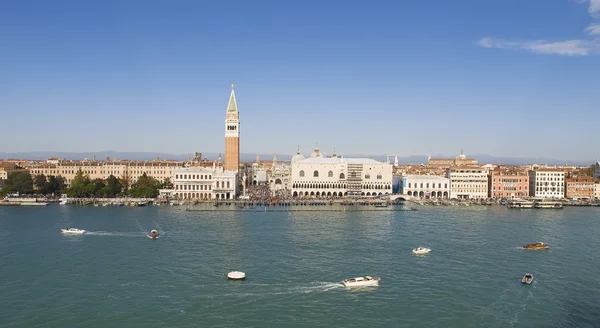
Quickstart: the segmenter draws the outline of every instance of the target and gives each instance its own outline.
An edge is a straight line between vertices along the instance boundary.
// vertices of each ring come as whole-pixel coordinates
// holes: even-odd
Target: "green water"
[[[181,207],[87,207],[51,205],[45,207],[0,207],[0,327],[600,327],[600,266],[597,253],[600,248],[600,208],[566,208],[562,210],[510,210],[503,207],[424,207],[418,211],[312,212],[235,212],[218,211],[190,212]],[[350,290],[340,285],[343,278],[371,275],[383,278],[378,288]],[[524,251],[518,246],[538,240],[550,244],[550,250]],[[62,236],[60,227],[77,227],[91,232],[82,236]],[[246,281],[228,281],[224,274],[234,270],[245,271]],[[433,251],[428,256],[413,256],[411,249],[418,246],[430,247]],[[536,277],[531,286],[520,285],[520,279],[527,271]],[[154,227],[163,234],[159,240],[150,240],[144,235]]]

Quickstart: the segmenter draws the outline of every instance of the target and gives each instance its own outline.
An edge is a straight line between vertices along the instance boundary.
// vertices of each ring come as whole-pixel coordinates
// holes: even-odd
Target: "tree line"
[[[159,189],[169,189],[174,187],[168,178],[161,182],[145,173],[139,177],[135,183],[131,184],[128,177],[118,178],[112,175],[105,179],[91,179],[80,170],[79,170],[71,183],[70,187],[66,187],[65,179],[61,176],[53,176],[37,175],[34,179],[28,171],[9,172],[6,180],[0,190],[0,195],[5,196],[11,194],[18,193],[22,195],[40,194],[47,195],[57,195],[65,193],[70,197],[118,197],[125,196],[145,198],[155,198],[159,193]]]

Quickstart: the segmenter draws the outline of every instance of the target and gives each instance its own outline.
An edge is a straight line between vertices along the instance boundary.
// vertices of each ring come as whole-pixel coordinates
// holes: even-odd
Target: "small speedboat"
[[[227,278],[231,280],[241,280],[245,279],[246,276],[244,272],[236,271],[232,271],[227,274]]]
[[[538,243],[527,244],[524,246],[522,247],[525,249],[544,249],[548,248],[548,244],[546,244],[542,242],[538,242]]]
[[[378,277],[364,276],[365,277],[360,277],[347,279],[343,280],[343,282],[344,286],[349,287],[370,287],[379,286],[379,281],[382,279]]]
[[[160,236],[157,230],[152,230],[149,235],[146,236],[149,238],[154,239],[158,239]]]
[[[62,228],[61,231],[64,234],[82,234],[86,233],[86,230],[79,229],[73,228]]]
[[[418,247],[412,250],[412,252],[416,255],[424,255],[429,253],[430,251],[431,253],[431,249],[422,247]]]
[[[521,283],[526,284],[531,284],[533,281],[533,275],[529,273],[526,273],[521,280]]]

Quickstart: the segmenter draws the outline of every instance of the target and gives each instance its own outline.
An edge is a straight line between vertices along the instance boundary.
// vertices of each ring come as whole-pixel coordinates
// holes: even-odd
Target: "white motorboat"
[[[59,199],[59,203],[60,205],[64,205],[68,204],[69,199],[68,198],[67,194],[62,194],[60,198]]]
[[[429,253],[430,251],[431,253],[431,249],[422,247],[418,247],[414,249],[413,248],[412,252],[417,255],[424,255]]]
[[[245,279],[246,276],[244,272],[236,271],[232,271],[227,274],[227,278],[231,280],[241,280]]]
[[[529,273],[526,273],[522,279],[521,278],[521,283],[526,284],[531,284],[533,281],[533,275]]]
[[[86,233],[86,230],[79,229],[73,228],[62,228],[61,231],[64,234],[82,234]]]
[[[343,282],[344,286],[349,287],[372,287],[379,286],[379,281],[382,279],[378,277],[364,276],[365,277],[360,277],[347,279],[343,280]]]
[[[157,230],[153,230],[146,236],[149,238],[154,239],[158,239],[160,236]]]

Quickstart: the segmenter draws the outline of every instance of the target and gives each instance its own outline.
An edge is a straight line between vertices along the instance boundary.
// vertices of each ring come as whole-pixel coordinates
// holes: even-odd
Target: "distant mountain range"
[[[103,160],[107,158],[116,158],[120,160],[144,160],[167,159],[180,161],[184,161],[195,156],[191,153],[187,154],[175,154],[144,152],[126,152],[110,151],[88,152],[66,152],[44,151],[37,151],[33,152],[18,152],[14,153],[0,152],[0,159],[14,159],[41,160],[53,157],[76,160],[80,160],[86,158],[91,160],[95,156],[96,160]],[[538,157],[525,157],[521,158],[515,157],[497,157],[485,154],[473,154],[468,157],[477,159],[480,164],[501,164],[514,165],[537,164],[560,165],[569,164],[567,165],[587,166],[596,162],[593,160],[577,160],[569,161],[550,158]],[[415,155],[406,157],[398,157],[400,165],[427,163],[428,157],[420,155]],[[257,154],[261,161],[270,161],[274,158],[272,154],[240,153],[241,161],[248,162],[255,161]],[[382,155],[348,154],[343,154],[344,157],[368,157],[385,162],[387,155]],[[210,152],[208,153],[202,153],[203,158],[207,158],[210,160],[216,160],[220,154]],[[277,159],[283,161],[287,161],[291,160],[292,155],[284,154],[277,154]],[[451,156],[436,155],[431,157],[438,158],[452,158],[457,155]],[[395,156],[389,156],[390,161],[393,162]],[[306,157],[310,154],[304,154]]]

